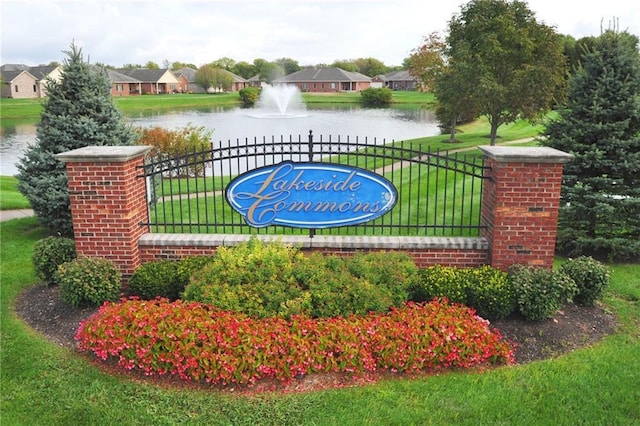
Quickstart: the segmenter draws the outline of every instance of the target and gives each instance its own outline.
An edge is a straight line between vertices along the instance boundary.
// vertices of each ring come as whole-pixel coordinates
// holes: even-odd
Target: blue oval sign
[[[392,209],[397,200],[397,192],[392,183],[383,177],[363,169],[335,164],[306,162],[306,163],[286,162],[254,169],[233,179],[227,187],[225,195],[230,205],[243,216],[248,225],[255,227],[264,227],[270,225],[279,225],[300,228],[327,228],[358,224],[378,218]]]

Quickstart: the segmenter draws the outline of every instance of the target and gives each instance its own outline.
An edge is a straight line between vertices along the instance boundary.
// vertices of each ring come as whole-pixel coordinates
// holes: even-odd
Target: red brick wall
[[[138,246],[138,240],[147,230],[138,224],[148,221],[144,180],[136,177],[142,171],[136,167],[143,164],[143,155],[132,157],[118,158],[100,157],[95,160],[89,160],[81,154],[89,150],[80,149],[70,152],[80,154],[71,160],[62,158],[66,163],[76,250],[79,257],[99,257],[108,259],[118,265],[125,279],[141,264]],[[145,147],[117,147],[121,150],[131,148],[135,151],[147,152]],[[116,147],[98,147],[103,149]]]
[[[556,158],[542,159],[538,162],[508,161],[503,158],[485,158],[485,165],[489,166],[487,173],[489,179],[484,182],[481,212],[481,223],[487,226],[482,235],[489,243],[489,261],[492,266],[505,270],[513,264],[524,264],[552,268],[554,258],[563,164],[571,158],[567,155]]]
[[[571,155],[549,148],[523,149],[502,147],[480,147],[487,155],[487,179],[483,187],[483,203],[481,209],[481,223],[487,226],[478,240],[451,239],[452,243],[438,241],[434,244],[417,238],[384,243],[382,239],[372,244],[363,239],[366,244],[355,245],[344,239],[332,241],[315,238],[312,246],[302,242],[303,249],[343,255],[353,254],[357,250],[402,250],[410,254],[419,266],[438,264],[469,267],[487,264],[506,270],[510,265],[518,263],[535,265],[551,268],[553,264],[562,172],[562,164],[570,159]],[[217,247],[203,237],[192,243],[186,237],[181,243],[165,242],[157,245],[140,223],[147,222],[147,210],[144,178],[140,178],[143,158],[149,147],[86,147],[56,156],[67,165],[76,247],[79,256],[108,258],[118,265],[126,278],[142,263],[160,259],[178,259],[188,256],[213,253]],[[229,235],[224,241],[240,241],[245,237]]]

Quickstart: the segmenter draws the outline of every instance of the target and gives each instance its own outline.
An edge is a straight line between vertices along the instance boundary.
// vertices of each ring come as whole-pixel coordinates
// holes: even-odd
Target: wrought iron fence
[[[352,235],[424,236],[478,236],[480,228],[480,208],[485,166],[480,156],[458,152],[440,151],[431,152],[415,142],[387,142],[383,140],[363,138],[315,138],[310,131],[308,136],[250,139],[222,142],[208,151],[188,152],[175,157],[159,156],[147,160],[140,178],[146,178],[149,209],[149,221],[140,225],[149,227],[150,232],[175,233],[242,233]],[[256,229],[248,226],[240,215],[229,206],[224,195],[225,188],[235,176],[258,167],[276,164],[283,161],[336,163],[359,167],[377,173],[392,182],[398,191],[398,200],[394,208],[384,216],[366,223],[346,227],[314,229],[307,230],[277,226]]]

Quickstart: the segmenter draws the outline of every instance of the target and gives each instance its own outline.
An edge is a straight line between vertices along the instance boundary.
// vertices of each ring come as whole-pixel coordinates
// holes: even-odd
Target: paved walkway
[[[22,209],[18,210],[0,210],[0,221],[5,221],[13,219],[23,218],[30,217],[34,215],[34,211],[30,209]]]

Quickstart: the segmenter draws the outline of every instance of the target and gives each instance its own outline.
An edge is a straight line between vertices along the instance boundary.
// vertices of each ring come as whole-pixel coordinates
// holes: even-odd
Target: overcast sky
[[[468,1],[452,0],[189,0],[2,0],[0,4],[1,24],[1,63],[45,64],[53,61],[62,62],[66,57],[63,53],[73,41],[82,48],[86,60],[118,67],[128,63],[143,64],[151,60],[162,66],[163,60],[192,63],[198,66],[223,57],[250,62],[259,57],[271,61],[284,57],[294,59],[301,65],[330,64],[336,60],[374,57],[389,66],[400,65],[430,32],[446,30],[448,21]],[[601,24],[606,30],[612,20],[618,19],[620,29],[640,36],[640,0],[587,1],[583,0],[528,0],[528,5],[539,21],[556,28],[558,32],[579,37],[600,34]]]

